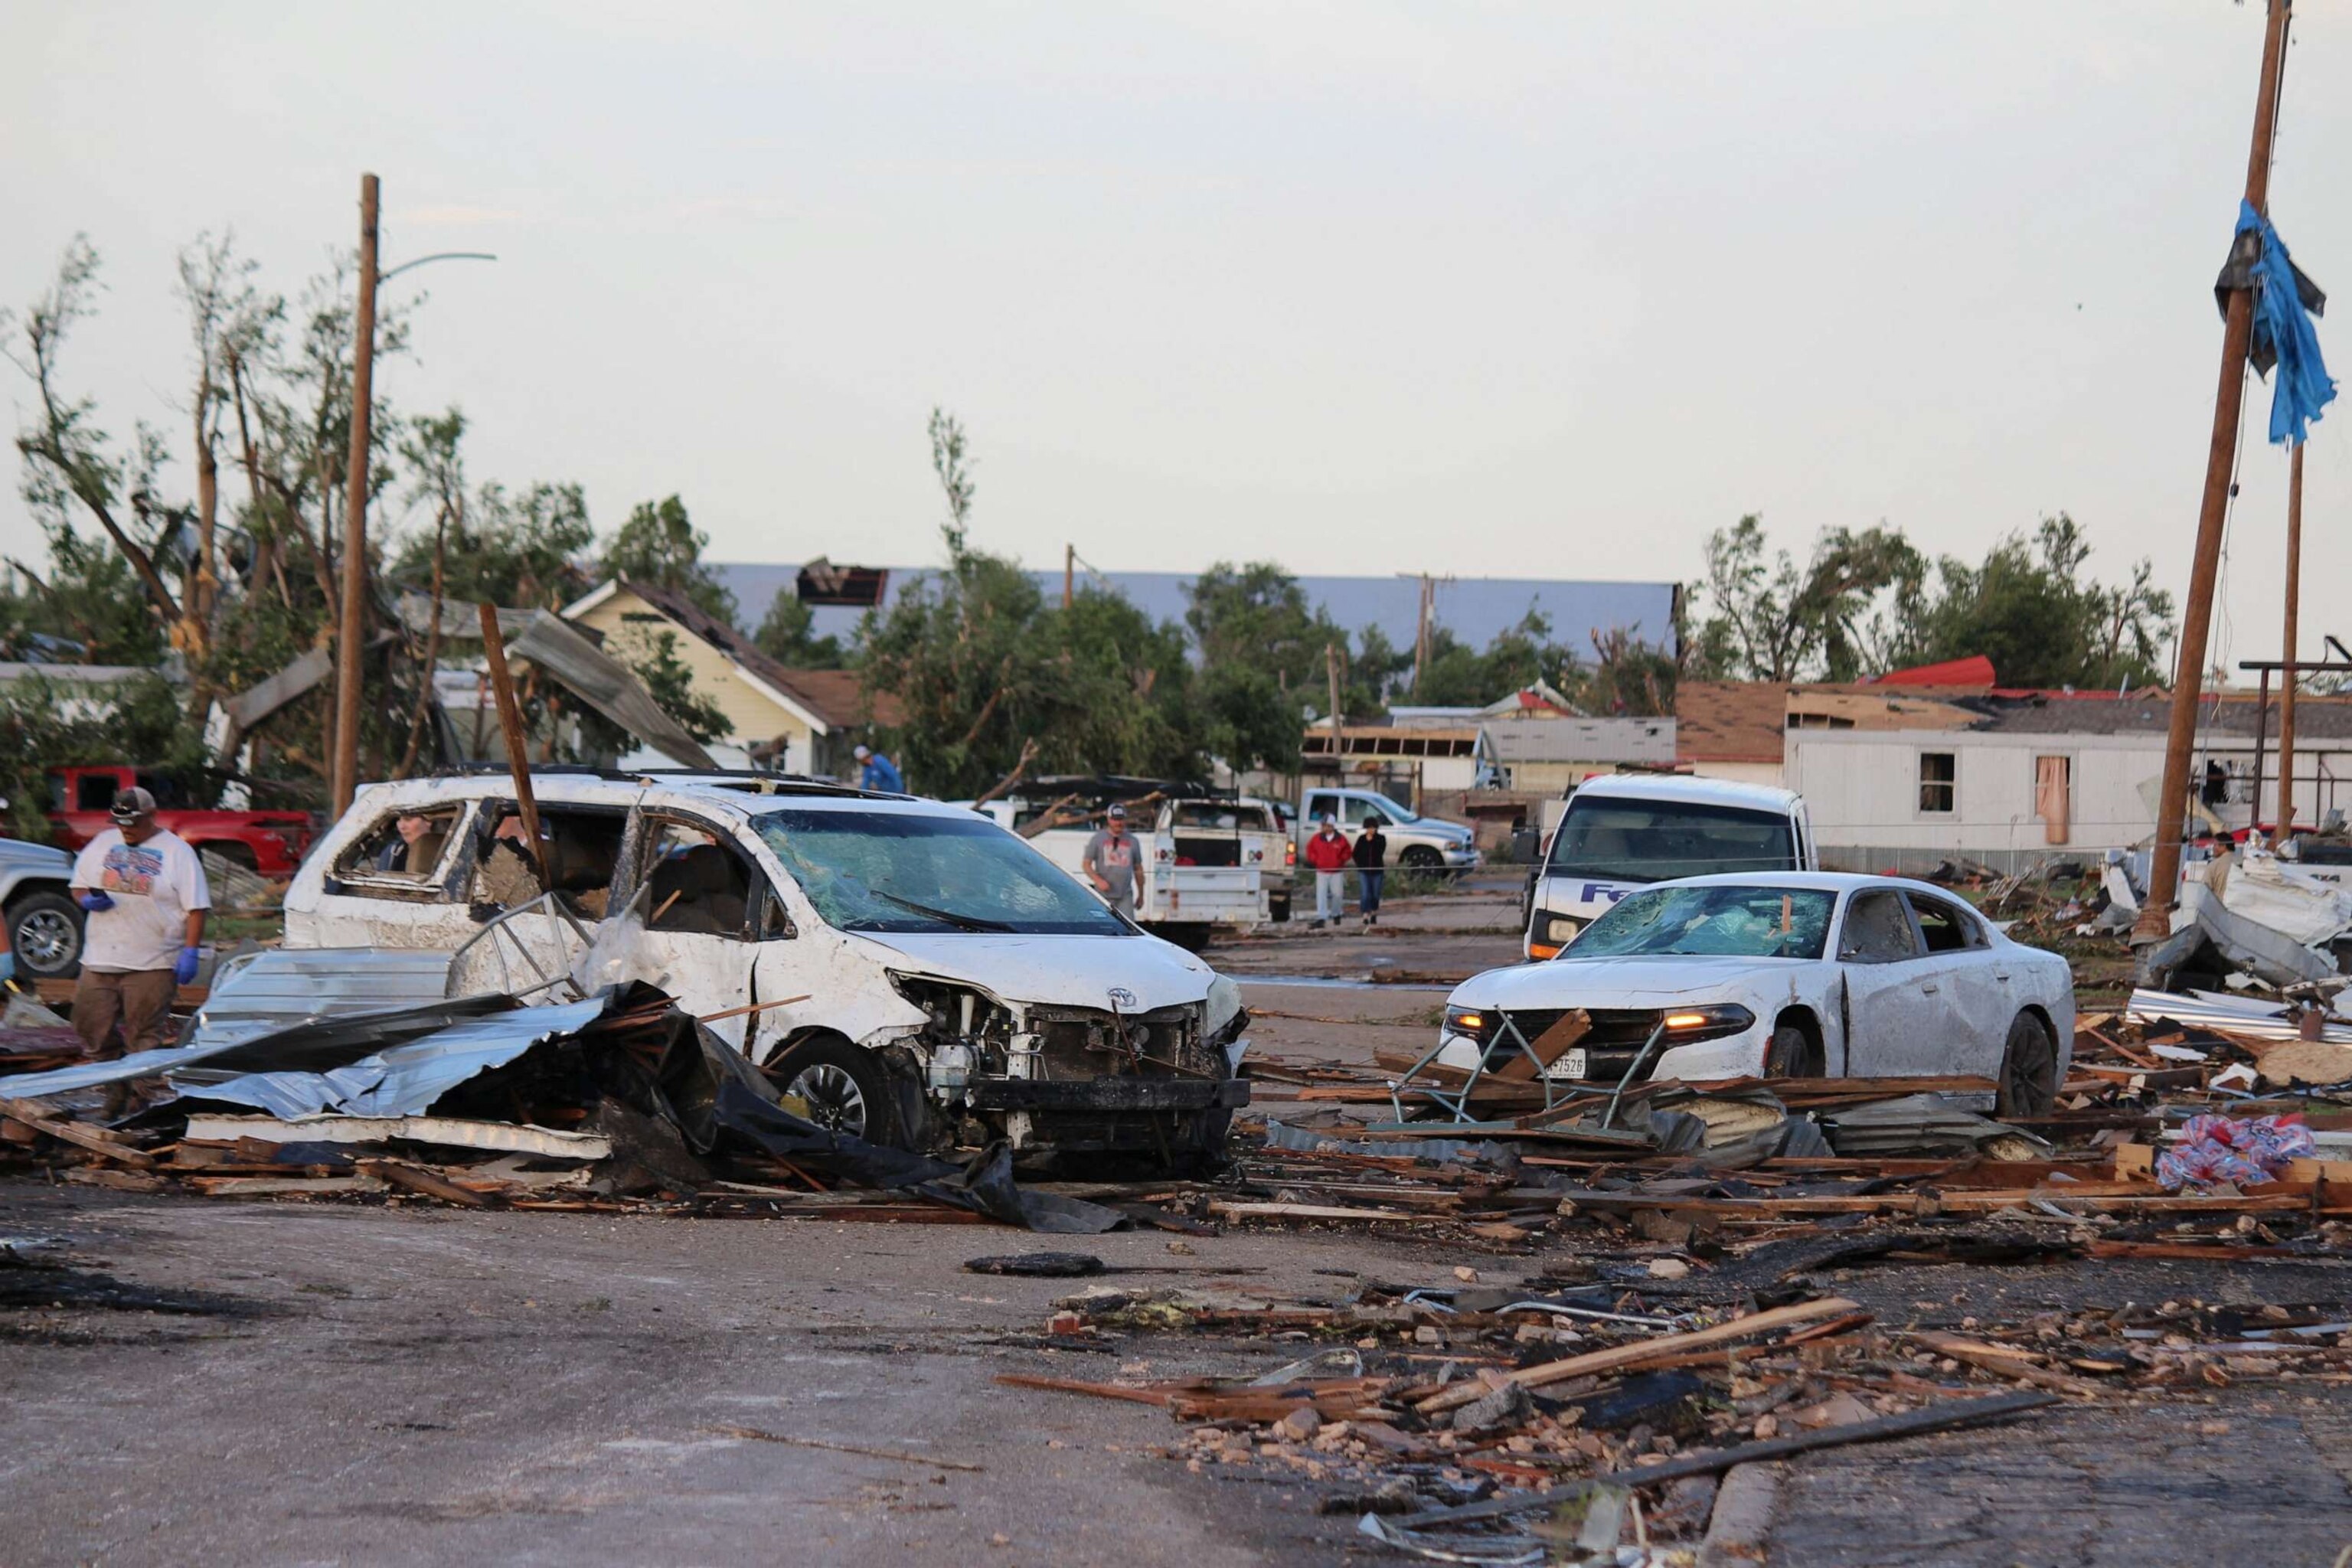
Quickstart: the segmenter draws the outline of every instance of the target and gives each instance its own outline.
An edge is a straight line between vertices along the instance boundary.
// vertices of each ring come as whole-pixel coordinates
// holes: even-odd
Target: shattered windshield
[[[1650,883],[1712,874],[1786,870],[1798,867],[1791,826],[1785,815],[1685,802],[1581,795],[1571,801],[1554,839],[1549,868],[1553,872]]]
[[[789,808],[760,815],[756,828],[826,922],[840,931],[888,932],[1000,932],[1108,935],[1129,934],[1130,929],[1065,872],[1021,839],[980,816]]]
[[[1656,955],[1696,955],[1818,959],[1822,952],[1835,895],[1821,890],[1716,885],[1657,889],[1629,895],[1590,926],[1559,955],[1562,960]]]

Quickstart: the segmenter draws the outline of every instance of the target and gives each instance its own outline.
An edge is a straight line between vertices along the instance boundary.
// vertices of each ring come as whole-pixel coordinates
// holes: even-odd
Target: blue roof
[[[1549,617],[1553,637],[1590,657],[1591,632],[1624,629],[1632,637],[1673,650],[1675,583],[1455,577],[1434,583],[1433,617],[1465,643],[1481,647],[1535,607]],[[1420,582],[1410,576],[1301,576],[1298,581],[1311,604],[1319,605],[1353,634],[1376,624],[1396,647],[1410,648],[1415,641]],[[795,584],[799,563],[711,563],[710,570],[735,596],[741,627],[755,630],[778,592]],[[1115,572],[1084,577],[1081,582],[1107,583],[1155,619],[1181,621],[1188,604],[1185,592],[1194,574],[1160,572]],[[851,637],[864,612],[837,606],[815,606],[812,612],[814,633]],[[886,605],[934,568],[892,568],[886,593]],[[1062,583],[1058,570],[1032,573],[1049,595],[1058,595]]]

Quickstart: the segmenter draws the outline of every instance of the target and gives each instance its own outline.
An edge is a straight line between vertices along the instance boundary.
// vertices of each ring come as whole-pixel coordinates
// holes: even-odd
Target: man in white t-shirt
[[[109,815],[117,826],[99,834],[79,852],[73,869],[70,890],[87,912],[81,972],[73,1004],[73,1023],[88,1056],[102,1060],[162,1046],[176,987],[194,980],[210,898],[207,881],[194,848],[155,823],[155,797],[144,788],[131,787],[118,792]],[[124,1047],[117,1047],[112,1037],[120,1021]]]

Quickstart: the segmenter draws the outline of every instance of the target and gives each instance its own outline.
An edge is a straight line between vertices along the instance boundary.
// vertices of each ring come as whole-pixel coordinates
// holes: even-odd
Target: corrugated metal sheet
[[[186,1039],[192,1047],[233,1043],[319,1019],[426,1005],[446,999],[450,955],[428,949],[269,949],[223,967]]]

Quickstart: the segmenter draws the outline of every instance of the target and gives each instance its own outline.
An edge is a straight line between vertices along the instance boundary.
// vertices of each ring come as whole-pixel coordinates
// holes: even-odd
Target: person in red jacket
[[[1331,816],[1326,814],[1320,820],[1319,831],[1308,839],[1305,855],[1316,876],[1317,926],[1321,929],[1344,914],[1344,872],[1351,863],[1351,847]]]

